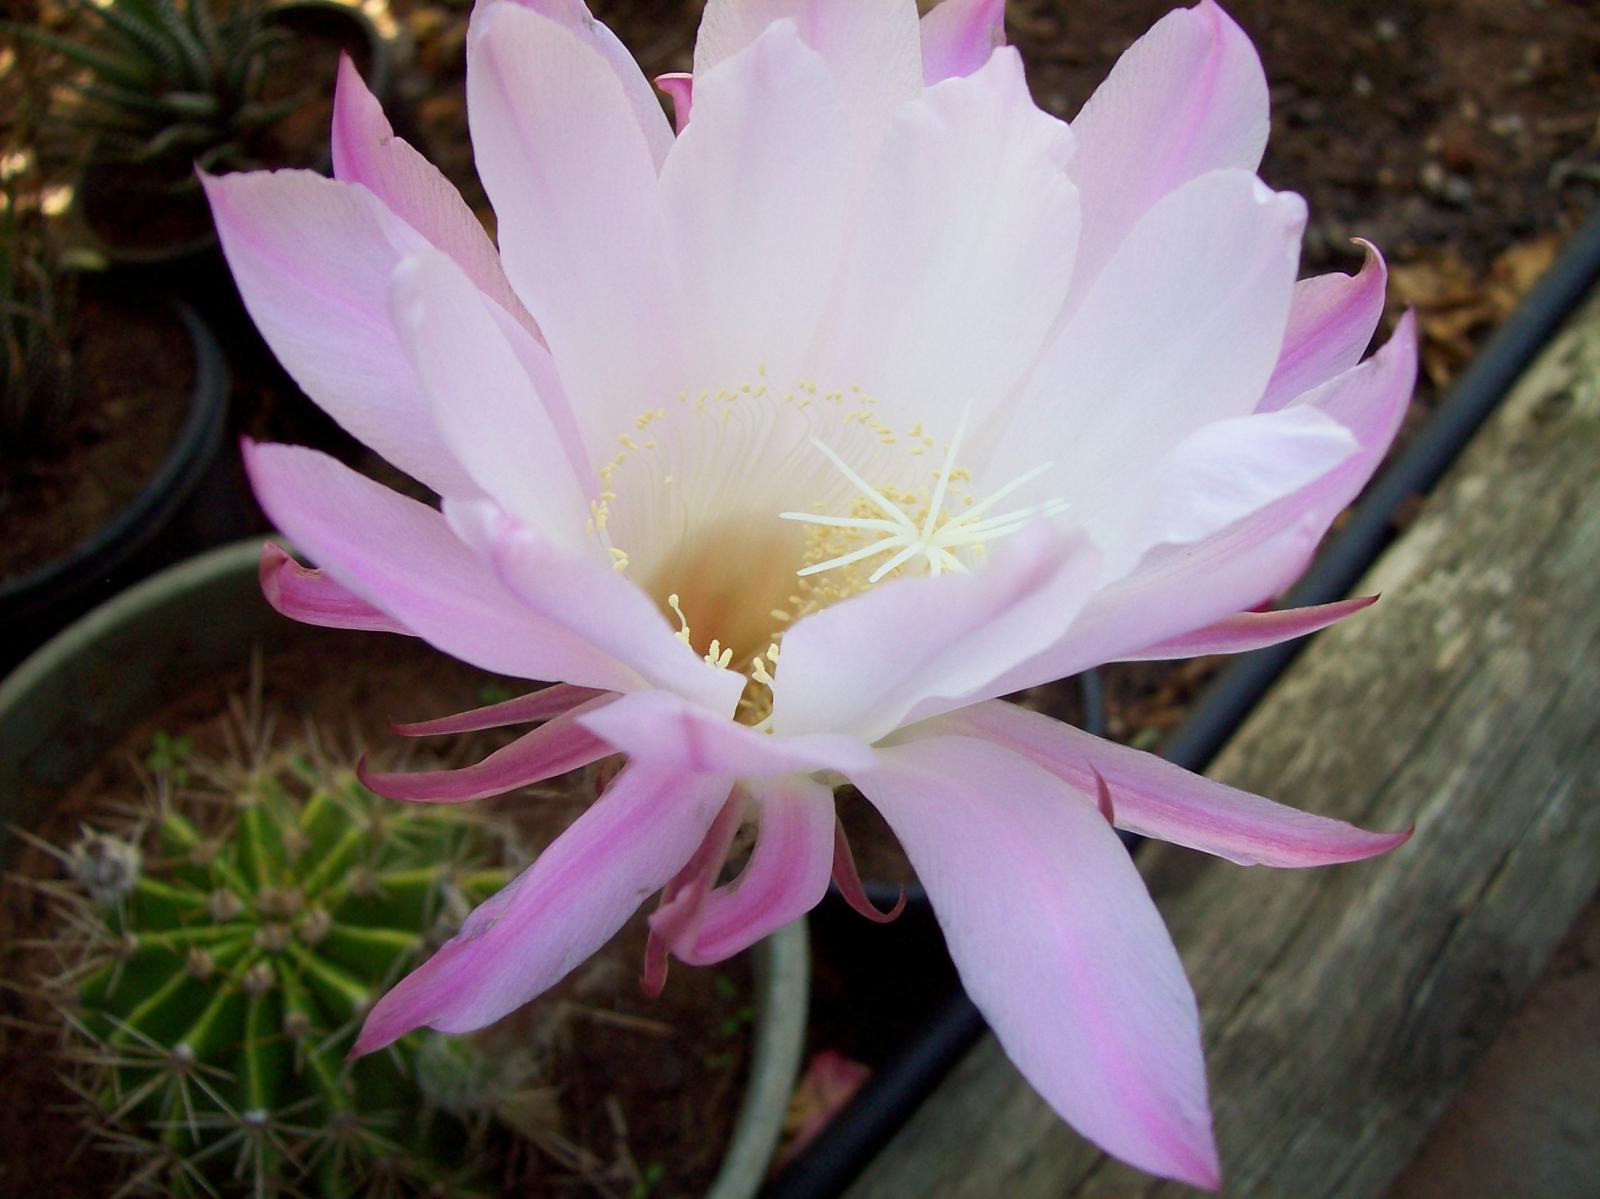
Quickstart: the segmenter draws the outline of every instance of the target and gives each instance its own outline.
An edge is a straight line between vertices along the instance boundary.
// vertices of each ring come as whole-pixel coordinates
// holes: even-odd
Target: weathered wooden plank
[[[1360,589],[1385,594],[1375,609],[1324,635],[1299,659],[1220,757],[1212,773],[1222,780],[1379,829],[1418,825],[1416,838],[1386,859],[1310,872],[1247,870],[1167,846],[1150,846],[1141,864],[1166,915],[1200,997],[1228,1192],[1306,1199],[1381,1195],[1446,1106],[1600,881],[1600,338],[1600,298],[1594,299],[1541,357]],[[986,1037],[848,1193],[849,1199],[979,1199],[1188,1193],[1110,1162],[1058,1122]]]

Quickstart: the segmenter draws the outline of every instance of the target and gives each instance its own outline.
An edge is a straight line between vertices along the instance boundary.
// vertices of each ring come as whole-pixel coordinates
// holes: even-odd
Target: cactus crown
[[[181,187],[191,184],[190,163],[212,171],[250,166],[250,140],[302,103],[299,95],[273,103],[263,99],[263,84],[273,53],[289,41],[288,33],[268,22],[263,0],[66,0],[65,7],[77,23],[70,34],[16,26],[17,34],[60,55],[76,71],[63,86],[66,100],[56,119],[92,139],[97,157],[114,161],[173,164],[182,171]]]
[[[348,770],[329,770],[302,747],[269,753],[244,770],[193,759],[180,741],[165,737],[156,748],[158,806],[115,831],[89,830],[71,850],[57,853],[78,888],[62,997],[73,1032],[70,1054],[77,1090],[97,1108],[108,1146],[135,1155],[141,1164],[130,1185],[169,1195],[454,1194],[488,1124],[468,1095],[424,1096],[416,1077],[447,1056],[416,1033],[387,1052],[350,1063],[342,1060],[370,1002],[458,924],[472,906],[505,884],[506,834],[494,824],[444,808],[397,806],[366,791]],[[171,781],[188,773],[194,783],[174,788]]]

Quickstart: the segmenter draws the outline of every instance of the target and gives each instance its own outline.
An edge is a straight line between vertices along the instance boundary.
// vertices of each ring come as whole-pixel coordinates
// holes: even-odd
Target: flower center
[[[1057,498],[996,513],[1001,502],[1052,469],[1043,463],[979,500],[972,491],[972,473],[957,462],[970,417],[970,405],[931,475],[920,460],[937,452],[937,442],[918,422],[902,435],[879,417],[875,399],[859,387],[831,392],[805,381],[788,390],[768,386],[764,369],[753,382],[647,409],[618,440],[619,451],[598,471],[601,485],[589,526],[618,569],[632,574],[678,627],[678,636],[714,666],[739,671],[750,678],[739,719],[757,725],[767,716],[782,633],[793,622],[900,574],[966,572],[982,561],[988,543],[1014,534],[1035,517],[1055,515],[1067,506]]]

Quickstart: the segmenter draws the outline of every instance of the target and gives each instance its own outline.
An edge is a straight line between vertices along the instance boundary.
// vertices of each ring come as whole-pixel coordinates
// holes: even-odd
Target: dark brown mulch
[[[68,382],[70,415],[52,444],[20,457],[0,458],[0,525],[7,533],[0,541],[0,581],[17,578],[60,557],[96,533],[147,484],[169,454],[190,409],[196,367],[191,344],[175,310],[124,296],[88,295],[82,300],[72,338],[73,360]]]

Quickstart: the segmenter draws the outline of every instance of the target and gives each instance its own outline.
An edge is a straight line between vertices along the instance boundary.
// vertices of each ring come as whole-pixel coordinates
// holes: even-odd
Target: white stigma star
[[[883,495],[823,442],[814,437],[809,439],[883,517],[840,517],[801,512],[781,512],[780,518],[822,526],[883,532],[887,535],[858,549],[800,569],[797,574],[802,577],[837,568],[884,553],[892,554],[867,579],[875,584],[903,564],[920,555],[926,560],[929,576],[951,571],[966,573],[969,568],[953,552],[964,547],[976,547],[1017,532],[1035,518],[1057,515],[1069,506],[1058,498],[995,516],[984,516],[994,505],[1054,467],[1054,463],[1045,463],[1024,473],[983,500],[940,522],[958,449],[965,434],[971,405],[967,407],[945,457],[925,519],[920,528],[901,506]]]

